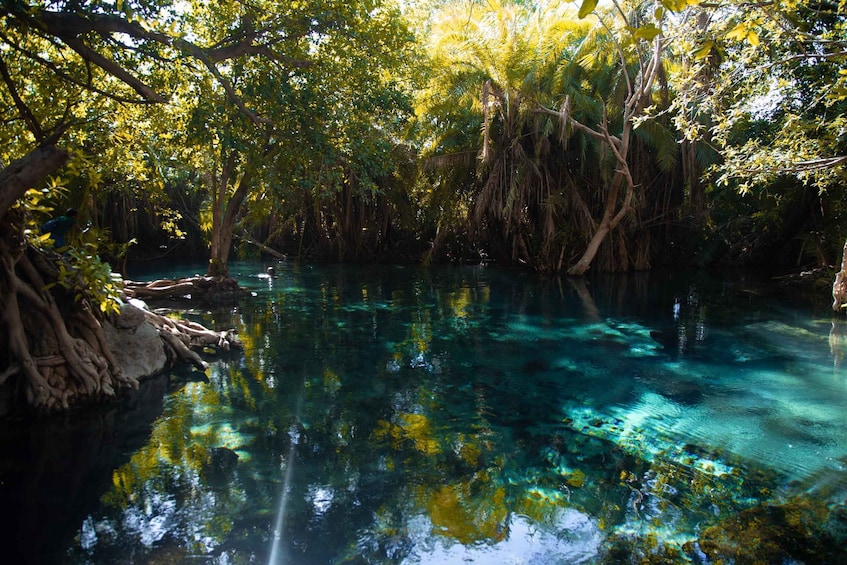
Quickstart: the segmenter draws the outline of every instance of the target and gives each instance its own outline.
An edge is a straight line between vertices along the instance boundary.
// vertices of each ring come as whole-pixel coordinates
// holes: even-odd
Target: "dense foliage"
[[[216,4],[144,0],[136,2],[3,2],[0,65],[3,128],[2,163],[10,164],[39,146],[58,147],[70,163],[43,176],[70,190],[53,195],[56,209],[71,204],[118,243],[139,240],[128,252],[137,259],[175,251],[212,259],[210,270],[225,273],[230,250],[256,254],[263,248],[306,259],[403,261],[490,260],[546,271],[626,270],[693,263],[765,264],[783,270],[836,264],[843,239],[841,184],[845,78],[839,67],[844,45],[842,5],[806,1],[702,4],[695,0],[652,2],[424,2],[396,4],[390,1]]]

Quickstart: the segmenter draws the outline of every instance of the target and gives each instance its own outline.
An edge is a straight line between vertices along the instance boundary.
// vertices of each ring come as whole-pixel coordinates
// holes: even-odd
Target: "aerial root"
[[[206,328],[200,324],[187,320],[176,320],[144,309],[145,317],[158,331],[163,340],[170,346],[171,352],[175,357],[190,363],[199,369],[204,370],[209,367],[195,350],[210,346],[225,350],[233,348],[242,349],[243,345],[236,337],[234,330],[220,331],[214,331]]]
[[[139,380],[125,375],[117,363],[107,342],[99,310],[93,309],[87,298],[66,291],[58,285],[44,284],[56,280],[58,269],[55,262],[64,260],[26,246],[10,249],[0,240],[0,327],[0,334],[8,344],[9,359],[0,366],[0,386],[15,377],[23,400],[30,407],[47,412],[67,409],[75,404],[114,398],[121,389],[139,388]],[[214,331],[189,320],[174,320],[144,309],[145,320],[156,328],[171,360],[187,362],[204,371],[208,366],[197,351],[212,347],[223,350],[244,348],[234,330]],[[147,284],[129,283],[126,295],[131,297],[166,296],[158,293],[222,293],[234,296],[241,291],[234,280],[222,277],[195,277],[176,282],[162,280]]]
[[[31,262],[24,250],[18,255],[5,254],[0,263],[0,293],[4,309],[0,322],[8,339],[11,358],[0,375],[0,385],[13,375],[20,378],[24,401],[33,408],[47,412],[68,408],[76,401],[86,401],[114,397],[118,387],[138,386],[137,380],[124,377],[114,361],[106,342],[101,323],[92,313],[85,300],[80,301],[59,293],[57,298],[46,289],[45,279],[50,280],[50,273],[45,271],[46,262],[37,257]],[[64,313],[59,304],[65,305]]]

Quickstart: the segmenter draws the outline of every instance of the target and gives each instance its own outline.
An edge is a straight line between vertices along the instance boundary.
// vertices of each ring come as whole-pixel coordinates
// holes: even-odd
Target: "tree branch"
[[[146,100],[151,102],[162,103],[166,103],[167,99],[157,93],[118,64],[85,45],[81,40],[74,36],[70,36],[64,37],[60,36],[62,40],[85,60],[91,62],[128,85]]]
[[[0,75],[7,87],[17,109],[29,129],[33,134],[39,143],[43,141],[45,136],[43,131],[38,121],[20,96],[6,65],[2,57],[0,57]]]
[[[31,151],[23,157],[13,162],[0,172],[0,219],[4,216],[6,212],[17,200],[21,198],[28,189],[37,185],[62,166],[69,158],[68,152],[53,145],[45,145]]]
[[[835,157],[828,157],[795,162],[782,167],[762,168],[757,169],[753,168],[740,169],[732,176],[751,175],[778,174],[792,174],[822,170],[833,168],[847,163],[847,156],[839,156]]]
[[[120,33],[140,41],[147,41],[174,49],[201,62],[225,91],[227,96],[254,125],[268,125],[272,122],[250,110],[236,92],[231,83],[219,70],[216,63],[245,55],[262,56],[272,61],[295,67],[305,67],[311,65],[310,61],[286,58],[276,53],[266,44],[259,44],[254,41],[260,34],[253,32],[244,35],[231,44],[213,48],[204,48],[184,39],[149,30],[136,23],[109,14],[88,14],[84,17],[77,13],[40,10],[31,15],[21,10],[4,6],[5,12],[29,26],[60,39],[85,60],[97,66],[134,89],[147,102],[165,103],[166,99],[122,66],[84,43],[80,37],[87,33],[94,32],[105,36]]]

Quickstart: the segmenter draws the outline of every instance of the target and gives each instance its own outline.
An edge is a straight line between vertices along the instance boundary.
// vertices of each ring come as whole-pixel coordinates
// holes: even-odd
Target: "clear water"
[[[254,294],[229,309],[190,312],[187,316],[219,329],[237,327],[245,353],[219,357],[205,375],[183,371],[153,381],[126,406],[80,418],[8,427],[5,436],[1,502],[21,517],[6,533],[38,561],[76,563],[536,563],[709,562],[700,538],[711,527],[735,523],[728,545],[750,543],[750,524],[734,519],[762,509],[785,509],[786,522],[807,520],[810,510],[830,529],[802,541],[836,563],[844,562],[837,545],[847,490],[847,377],[841,364],[846,347],[831,312],[748,281],[724,281],[698,276],[638,275],[573,282],[479,268],[422,269],[278,264],[276,278],[265,277],[259,263],[238,263],[232,270]],[[760,538],[785,539],[786,531],[756,521]],[[809,554],[799,550],[781,560],[798,564]],[[185,269],[144,275],[187,275]]]

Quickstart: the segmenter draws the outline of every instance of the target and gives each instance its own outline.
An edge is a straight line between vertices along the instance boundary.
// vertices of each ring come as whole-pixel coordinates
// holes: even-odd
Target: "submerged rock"
[[[203,466],[203,473],[209,485],[215,487],[219,487],[227,485],[230,481],[235,470],[239,459],[238,454],[233,450],[223,447],[215,447],[209,449],[207,453],[208,459]]]
[[[694,406],[699,404],[702,400],[704,395],[700,384],[694,381],[688,380],[676,380],[666,383],[665,389],[660,391],[663,396],[684,406]]]
[[[847,541],[847,509],[840,507],[832,509],[822,502],[803,498],[798,498],[779,505],[761,505],[743,511],[705,529],[699,539],[699,546],[712,562],[763,563],[843,563],[843,549]]]
[[[644,565],[660,565],[691,562],[686,556],[686,552],[675,543],[662,540],[654,534],[643,536],[630,533],[615,533],[606,540],[601,563],[630,563]]]

